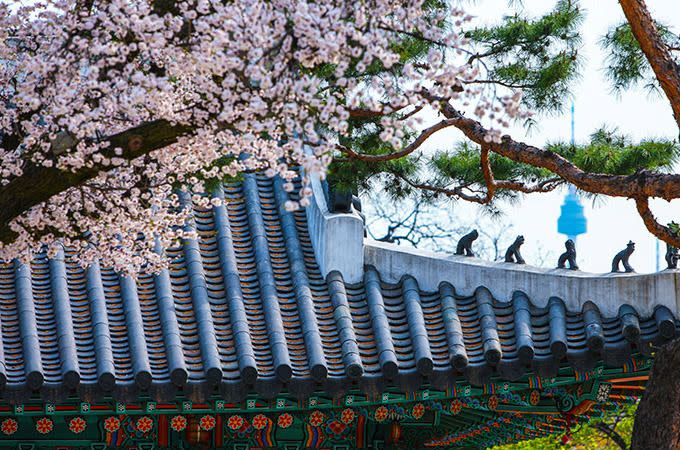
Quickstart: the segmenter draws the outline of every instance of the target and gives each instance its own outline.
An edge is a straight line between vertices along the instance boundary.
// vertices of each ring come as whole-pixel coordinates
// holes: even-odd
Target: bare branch
[[[557,177],[546,180],[535,185],[526,185],[525,183],[517,181],[499,180],[493,182],[494,187],[490,196],[488,192],[483,195],[471,195],[465,191],[472,191],[470,183],[453,187],[446,187],[433,185],[414,181],[401,174],[393,173],[393,175],[401,179],[413,188],[445,195],[452,198],[459,198],[463,200],[484,205],[490,203],[493,198],[493,194],[498,188],[511,190],[526,193],[543,193],[552,191],[565,181]]]
[[[487,192],[485,200],[487,203],[491,201],[493,197],[495,192],[496,186],[492,169],[490,164],[489,155],[489,148],[486,144],[481,147],[481,152],[480,156],[481,166],[483,174],[487,187]]]
[[[595,423],[595,428],[602,433],[607,437],[613,441],[621,450],[627,450],[627,447],[625,441],[619,433],[615,431],[614,427],[609,427],[606,423],[602,422]]]
[[[455,121],[449,120],[442,120],[436,124],[422,131],[420,135],[410,144],[398,152],[376,155],[370,155],[358,153],[347,147],[337,144],[336,146],[339,151],[349,156],[348,158],[360,160],[366,162],[382,162],[402,158],[414,152],[432,135],[439,130],[452,126]]]

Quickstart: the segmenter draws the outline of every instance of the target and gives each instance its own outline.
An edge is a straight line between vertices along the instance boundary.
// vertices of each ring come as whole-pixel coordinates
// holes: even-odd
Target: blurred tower
[[[561,213],[558,219],[558,232],[564,234],[575,242],[578,235],[585,233],[587,230],[587,220],[583,211],[584,209],[576,193],[576,189],[570,185],[569,187],[569,191],[565,197],[564,202],[561,207]]]
[[[575,242],[579,234],[584,234],[587,230],[587,220],[583,211],[584,209],[578,197],[574,186],[570,184],[568,192],[561,207],[561,213],[558,219],[558,232],[565,235]],[[575,142],[574,131],[574,104],[572,101],[571,110],[571,143],[573,146]]]

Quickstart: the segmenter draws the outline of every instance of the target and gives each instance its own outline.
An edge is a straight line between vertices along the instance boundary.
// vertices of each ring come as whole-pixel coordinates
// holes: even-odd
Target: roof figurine
[[[479,235],[476,229],[460,238],[460,240],[458,241],[455,254],[458,255],[464,255],[470,257],[476,256],[472,250],[472,243],[477,239]]]
[[[670,244],[666,244],[666,249],[665,260],[667,264],[667,269],[678,269],[678,260],[680,259],[680,255],[678,253],[678,249]]]
[[[524,241],[524,236],[518,235],[513,243],[507,250],[505,254],[505,262],[514,262],[518,264],[525,264],[525,260],[523,258],[520,253],[520,248]]]
[[[568,239],[565,244],[566,251],[559,256],[557,268],[565,268],[567,262],[568,262],[570,270],[578,270],[578,266],[576,262],[576,253],[575,244],[572,239]]]
[[[625,249],[622,250],[616,254],[612,262],[612,272],[619,272],[619,265],[622,263],[626,273],[634,272],[634,270],[628,261],[630,257],[635,250],[635,243],[630,240]]]

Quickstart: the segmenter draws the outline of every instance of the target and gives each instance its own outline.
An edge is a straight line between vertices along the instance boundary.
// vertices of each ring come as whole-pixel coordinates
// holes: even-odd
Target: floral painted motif
[[[87,426],[87,422],[81,417],[73,417],[69,422],[69,430],[74,433],[77,434],[81,433],[85,430]]]
[[[458,399],[454,399],[451,403],[450,408],[450,413],[454,415],[458,415],[461,411],[463,406],[462,402]]]
[[[240,415],[234,415],[228,418],[228,427],[233,430],[238,430],[243,426],[244,420]]]
[[[533,390],[530,395],[529,402],[532,406],[536,406],[539,402],[541,397],[540,392],[537,390]]]
[[[113,432],[117,431],[120,427],[120,419],[116,417],[113,416],[107,417],[104,422],[104,427],[107,431],[112,433]]]
[[[487,407],[488,405],[489,410],[494,411],[497,409],[499,402],[499,400],[497,396],[495,395],[493,395],[489,397]]]
[[[418,420],[423,417],[425,410],[425,406],[421,403],[417,403],[419,404],[414,405],[411,412],[412,417]]]
[[[8,419],[3,420],[1,425],[0,428],[2,432],[6,435],[11,435],[15,433],[18,429],[18,423],[15,419],[11,418],[6,418]]]
[[[153,421],[150,417],[146,416],[143,416],[137,420],[136,425],[137,430],[141,432],[142,433],[148,433],[153,427]]]
[[[36,429],[39,433],[43,434],[47,434],[51,432],[54,428],[54,424],[52,420],[48,418],[45,418],[47,417],[39,419],[36,423]]]
[[[388,409],[384,406],[379,406],[375,411],[374,416],[376,421],[381,422],[385,421],[387,419],[388,413]]]
[[[269,419],[263,414],[259,414],[255,416],[254,416],[252,420],[252,424],[254,428],[259,430],[263,429],[268,425],[269,421]]]
[[[208,431],[213,430],[216,424],[216,420],[214,416],[210,415],[203,415],[199,422],[201,430]],[[233,430],[240,428],[240,424],[237,428],[232,427],[232,418],[240,418],[242,425],[243,419],[239,416],[232,416],[229,420],[229,424],[230,428],[235,429]]]
[[[325,418],[324,414],[320,411],[316,410],[311,413],[309,420],[310,425],[315,426],[320,426],[323,422]]]
[[[291,426],[293,422],[293,417],[291,414],[287,413],[282,413],[284,414],[279,415],[277,421],[277,425],[281,428],[285,429]]]
[[[346,424],[349,424],[353,422],[355,417],[355,411],[350,408],[345,408],[341,413],[341,421]]]
[[[603,383],[598,387],[597,394],[596,398],[598,402],[603,403],[607,401],[609,397],[609,394],[611,390],[611,386],[612,385]]]
[[[175,431],[179,432],[183,431],[186,428],[187,424],[187,418],[181,415],[176,415],[178,416],[174,416],[171,420],[171,428]]]

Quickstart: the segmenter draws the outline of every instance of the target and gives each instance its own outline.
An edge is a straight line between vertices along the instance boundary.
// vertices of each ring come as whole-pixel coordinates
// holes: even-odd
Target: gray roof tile
[[[418,279],[407,275],[396,283],[386,283],[374,267],[366,267],[362,284],[347,284],[337,270],[324,279],[316,262],[304,211],[288,212],[282,207],[289,198],[280,182],[249,173],[242,183],[225,184],[213,193],[227,202],[208,211],[195,207],[187,229],[196,232],[197,239],[185,239],[180,247],[164,250],[173,259],[168,269],[154,275],[141,274],[137,280],[123,277],[96,263],[84,270],[76,265],[66,249],[50,260],[42,253],[30,264],[13,263],[0,266],[0,396],[17,402],[37,392],[49,401],[76,394],[89,400],[108,395],[125,402],[147,392],[152,398],[171,400],[178,392],[198,400],[217,393],[234,402],[252,392],[271,399],[284,389],[301,398],[321,388],[337,396],[354,385],[368,393],[377,393],[389,384],[410,392],[425,384],[442,390],[463,379],[480,385],[493,377],[515,380],[531,372],[547,377],[566,363],[581,371],[602,361],[610,365],[621,365],[635,352],[649,353],[650,345],[675,336],[676,322],[668,308],[657,307],[652,317],[641,317],[631,305],[622,305],[616,317],[604,317],[595,301],[585,303],[581,311],[569,311],[562,300],[553,296],[545,307],[538,307],[519,289],[509,302],[500,302],[482,285],[470,295],[459,295],[453,284],[443,281],[435,292],[421,290]]]

